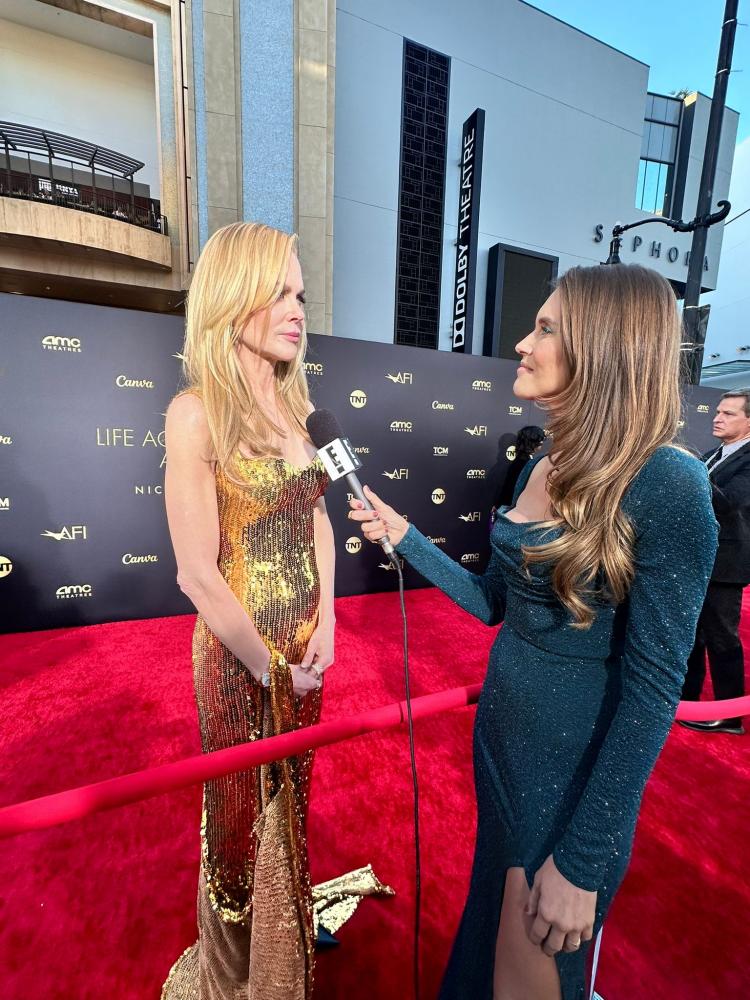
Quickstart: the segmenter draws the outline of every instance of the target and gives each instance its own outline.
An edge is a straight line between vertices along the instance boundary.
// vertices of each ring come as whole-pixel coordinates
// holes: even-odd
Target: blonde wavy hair
[[[572,616],[574,627],[587,629],[595,618],[590,599],[597,596],[617,604],[625,598],[634,576],[634,527],[619,505],[636,475],[655,450],[674,441],[682,411],[679,386],[681,326],[674,291],[658,272],[636,265],[576,267],[566,272],[556,285],[560,296],[562,346],[571,382],[553,399],[539,401],[550,413],[548,428],[553,440],[551,459],[554,466],[547,483],[553,517],[544,525],[563,529],[556,539],[523,550],[526,565],[552,563],[552,586]]]
[[[259,223],[233,223],[216,231],[203,248],[192,279],[187,301],[186,333],[183,351],[186,391],[196,393],[203,401],[213,448],[211,457],[231,479],[241,483],[236,463],[241,447],[254,456],[281,455],[274,441],[285,434],[261,409],[238,357],[238,350],[244,325],[260,312],[272,306],[284,289],[290,258],[297,250],[297,237]],[[305,422],[309,409],[309,395],[304,366],[307,339],[304,329],[294,361],[277,363],[274,371],[277,397],[293,428],[307,439]],[[268,335],[268,318],[263,336]]]

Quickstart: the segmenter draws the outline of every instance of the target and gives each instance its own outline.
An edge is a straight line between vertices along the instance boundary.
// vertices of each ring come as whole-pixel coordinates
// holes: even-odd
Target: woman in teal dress
[[[565,274],[537,316],[534,330],[515,348],[522,357],[513,393],[545,407],[553,443],[550,454],[531,461],[518,479],[512,508],[502,508],[492,532],[490,561],[484,575],[475,575],[452,560],[370,491],[373,513],[352,500],[350,515],[373,542],[387,532],[401,555],[463,608],[487,624],[503,623],[492,649],[475,720],[473,757],[478,813],[475,855],[468,898],[441,990],[440,1000],[584,1000],[586,954],[627,869],[642,792],[672,724],[716,549],[717,533],[706,472],[699,461],[673,443],[680,419],[679,370],[680,325],[673,292],[661,275],[638,266],[575,268]]]

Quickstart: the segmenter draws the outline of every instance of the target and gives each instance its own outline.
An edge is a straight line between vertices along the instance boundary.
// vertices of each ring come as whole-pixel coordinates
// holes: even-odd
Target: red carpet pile
[[[3,840],[0,955],[3,1000],[155,1000],[172,962],[195,938],[195,898],[199,851],[200,788],[195,787],[49,830]],[[707,736],[675,726],[647,789],[630,871],[605,927],[597,989],[608,1000],[714,1000],[750,997],[747,956],[750,952],[750,737]],[[0,637],[2,732],[2,805],[182,758],[200,752],[189,656],[192,616]],[[398,893],[394,899],[366,899],[340,935],[341,946],[318,956],[316,996],[322,1000],[410,998],[413,888],[412,803],[406,734],[401,729],[318,750],[309,828],[313,880],[319,882],[367,863]],[[464,709],[416,722],[423,852],[423,1000],[435,997],[468,883],[474,823],[470,738],[474,709]],[[324,720],[400,700],[404,691],[396,594],[339,599],[337,661],[327,674]],[[408,593],[413,696],[480,681],[494,632],[468,617],[435,590]],[[750,667],[750,590],[742,621],[747,663]]]

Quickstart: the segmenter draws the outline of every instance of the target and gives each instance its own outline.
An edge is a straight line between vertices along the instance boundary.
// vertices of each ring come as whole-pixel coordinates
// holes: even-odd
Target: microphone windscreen
[[[321,449],[331,442],[344,436],[336,417],[327,409],[317,409],[307,416],[306,427],[312,442],[317,449]]]

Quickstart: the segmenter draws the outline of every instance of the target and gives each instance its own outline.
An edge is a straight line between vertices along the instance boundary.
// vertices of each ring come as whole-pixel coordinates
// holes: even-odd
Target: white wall
[[[478,106],[485,109],[486,117],[475,306],[475,345],[482,341],[488,248],[498,241],[559,256],[560,273],[575,264],[596,264],[607,257],[607,242],[594,243],[594,225],[603,223],[607,239],[615,221],[635,221],[645,215],[634,208],[649,67],[517,0],[477,0],[459,5],[450,0],[379,0],[337,0],[337,75],[334,274],[334,334],[391,342],[394,318],[403,44],[405,37],[451,57],[440,348],[449,346],[462,123]],[[635,254],[625,245],[623,261],[644,263],[677,280],[685,281],[684,254],[691,240],[658,225],[643,228],[643,244]],[[717,198],[728,181],[726,155],[716,182]],[[663,242],[661,258],[650,256],[649,249],[653,239]],[[679,261],[670,264],[665,255],[671,245],[680,248]],[[718,257],[717,234],[712,234],[711,253]]]
[[[0,93],[4,96],[2,117],[6,120],[45,128],[104,146],[144,162],[146,166],[135,176],[135,181],[150,185],[152,197],[159,197],[159,170],[155,86],[153,66],[6,20],[0,20]]]

